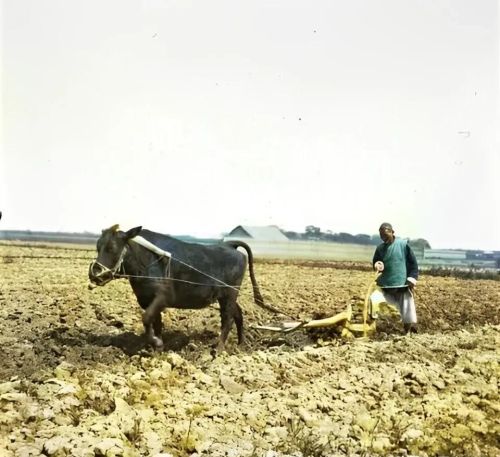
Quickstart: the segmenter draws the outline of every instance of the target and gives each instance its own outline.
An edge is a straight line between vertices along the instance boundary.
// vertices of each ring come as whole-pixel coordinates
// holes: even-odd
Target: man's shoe
[[[415,334],[419,333],[418,332],[416,324],[406,323],[404,323],[403,327],[405,335],[410,333]]]

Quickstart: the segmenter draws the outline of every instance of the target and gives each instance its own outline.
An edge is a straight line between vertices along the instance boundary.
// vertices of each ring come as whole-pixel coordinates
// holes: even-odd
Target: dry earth
[[[232,332],[227,352],[214,357],[213,347],[217,339],[220,323],[217,306],[198,311],[167,311],[164,353],[154,353],[143,345],[140,310],[126,280],[115,281],[104,287],[89,291],[87,277],[91,251],[6,245],[0,247],[0,456],[267,456],[455,456],[499,456],[500,406],[498,393],[500,328],[499,323],[500,281],[423,277],[418,285],[417,300],[421,333],[410,337],[402,336],[399,323],[385,318],[372,341],[343,341],[331,330],[312,333],[301,331],[284,336],[250,329],[248,324],[284,320],[254,306],[247,278],[240,297],[247,325],[247,345],[238,349]],[[373,273],[338,264],[270,262],[256,264],[256,275],[266,300],[293,317],[301,319],[336,314],[348,304],[363,301]]]

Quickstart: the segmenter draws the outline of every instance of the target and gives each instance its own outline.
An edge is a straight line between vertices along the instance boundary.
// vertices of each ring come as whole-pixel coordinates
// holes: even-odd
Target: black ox
[[[243,315],[237,299],[246,268],[247,260],[244,254],[235,248],[240,247],[246,249],[255,303],[266,308],[254,275],[253,256],[250,248],[245,242],[233,241],[211,245],[202,245],[184,242],[168,236],[137,227],[124,232],[116,225],[103,231],[97,242],[97,258],[89,266],[89,279],[94,285],[103,286],[114,278],[127,277],[143,311],[143,322],[147,341],[155,348],[159,350],[163,349],[161,312],[166,308],[201,309],[216,301],[220,304],[221,330],[219,348],[222,349],[234,322],[237,330],[238,344],[243,343]],[[134,242],[139,239],[145,239],[158,248],[159,252]]]

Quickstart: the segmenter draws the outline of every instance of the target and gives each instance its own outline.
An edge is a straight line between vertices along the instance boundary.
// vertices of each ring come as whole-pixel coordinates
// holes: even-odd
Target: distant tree
[[[323,239],[328,242],[335,242],[336,240],[336,234],[332,233],[332,231],[328,231],[323,235]]]
[[[426,240],[422,238],[417,238],[419,239],[413,239],[409,241],[410,245],[418,249],[431,249],[431,247],[430,243]]]
[[[370,245],[371,243],[371,239],[370,235],[364,234],[358,234],[354,237],[355,239],[357,244]]]
[[[305,229],[305,238],[308,239],[320,239],[321,237],[321,231],[320,227],[317,227],[313,225],[307,225]]]
[[[280,230],[288,239],[293,240],[298,240],[302,239],[303,234],[292,231],[288,231],[282,230],[280,228]]]
[[[344,232],[340,232],[338,235],[338,242],[343,243],[356,243],[356,239],[352,234]]]
[[[291,240],[319,240],[329,242],[368,245],[379,245],[382,241],[378,233],[373,235],[363,234],[352,235],[352,234],[345,232],[334,233],[331,229],[321,233],[321,228],[314,225],[306,225],[304,233],[284,230],[280,228],[280,231]],[[418,250],[431,249],[431,247],[428,241],[422,238],[410,240],[411,246]]]

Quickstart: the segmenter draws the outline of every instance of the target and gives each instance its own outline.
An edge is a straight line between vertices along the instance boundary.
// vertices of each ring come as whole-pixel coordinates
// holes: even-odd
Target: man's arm
[[[407,273],[407,277],[415,280],[415,284],[419,274],[418,268],[418,265],[416,257],[413,251],[409,245],[407,243],[406,250],[406,257]]]
[[[382,246],[378,246],[375,251],[372,262],[372,266],[373,266],[375,270],[375,263],[381,261],[379,262],[383,262],[383,259]]]

